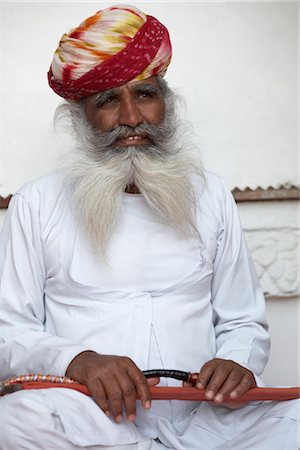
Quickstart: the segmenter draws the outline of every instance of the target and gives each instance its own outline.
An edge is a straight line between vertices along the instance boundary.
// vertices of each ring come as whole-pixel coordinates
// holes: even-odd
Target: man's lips
[[[122,138],[117,139],[116,143],[119,145],[124,146],[125,146],[143,145],[149,142],[149,138],[148,140],[147,136],[134,135],[132,135],[134,136],[129,136]]]

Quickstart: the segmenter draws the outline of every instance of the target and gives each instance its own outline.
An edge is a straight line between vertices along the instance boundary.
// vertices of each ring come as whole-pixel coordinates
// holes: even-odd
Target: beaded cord
[[[78,384],[76,381],[64,376],[47,375],[39,374],[28,374],[24,375],[21,375],[9,378],[0,383],[0,386],[7,386],[11,384],[19,383],[34,382],[56,383],[61,384],[59,383]]]

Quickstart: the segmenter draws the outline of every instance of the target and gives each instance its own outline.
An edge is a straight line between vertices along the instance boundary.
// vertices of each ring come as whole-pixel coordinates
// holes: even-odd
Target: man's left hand
[[[226,404],[226,398],[234,400],[247,391],[247,390],[256,386],[256,382],[253,373],[246,368],[231,360],[227,360],[216,358],[204,364],[199,373],[196,386],[200,389],[205,389],[205,397],[209,400],[213,400],[215,403],[224,405],[230,407],[239,407],[245,404],[245,403]]]

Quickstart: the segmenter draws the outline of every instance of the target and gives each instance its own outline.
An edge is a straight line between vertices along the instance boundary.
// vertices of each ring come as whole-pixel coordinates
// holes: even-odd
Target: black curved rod
[[[190,381],[191,374],[192,373],[183,371],[170,369],[172,370],[164,369],[155,369],[151,370],[147,370],[143,371],[143,373],[146,378],[159,377],[171,378],[187,382]]]

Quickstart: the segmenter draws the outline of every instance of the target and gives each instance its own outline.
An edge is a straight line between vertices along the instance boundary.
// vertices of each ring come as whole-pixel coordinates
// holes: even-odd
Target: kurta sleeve
[[[256,375],[261,374],[266,364],[269,352],[269,340],[265,318],[265,302],[253,264],[244,240],[236,205],[230,191],[222,184],[221,217],[217,246],[217,250],[214,262],[214,273],[212,283],[212,296],[213,316],[216,338],[217,352],[216,357],[232,360],[248,368]]]
[[[41,228],[38,209],[20,194],[16,194],[13,198],[5,218],[4,226],[1,235],[0,250],[0,299],[1,303],[0,324],[0,378],[4,379],[10,376],[25,373],[38,373],[64,375],[67,367],[71,360],[79,353],[87,349],[86,347],[51,334],[44,331],[45,318],[44,299],[44,289],[46,273],[43,255],[43,247],[41,235]]]

